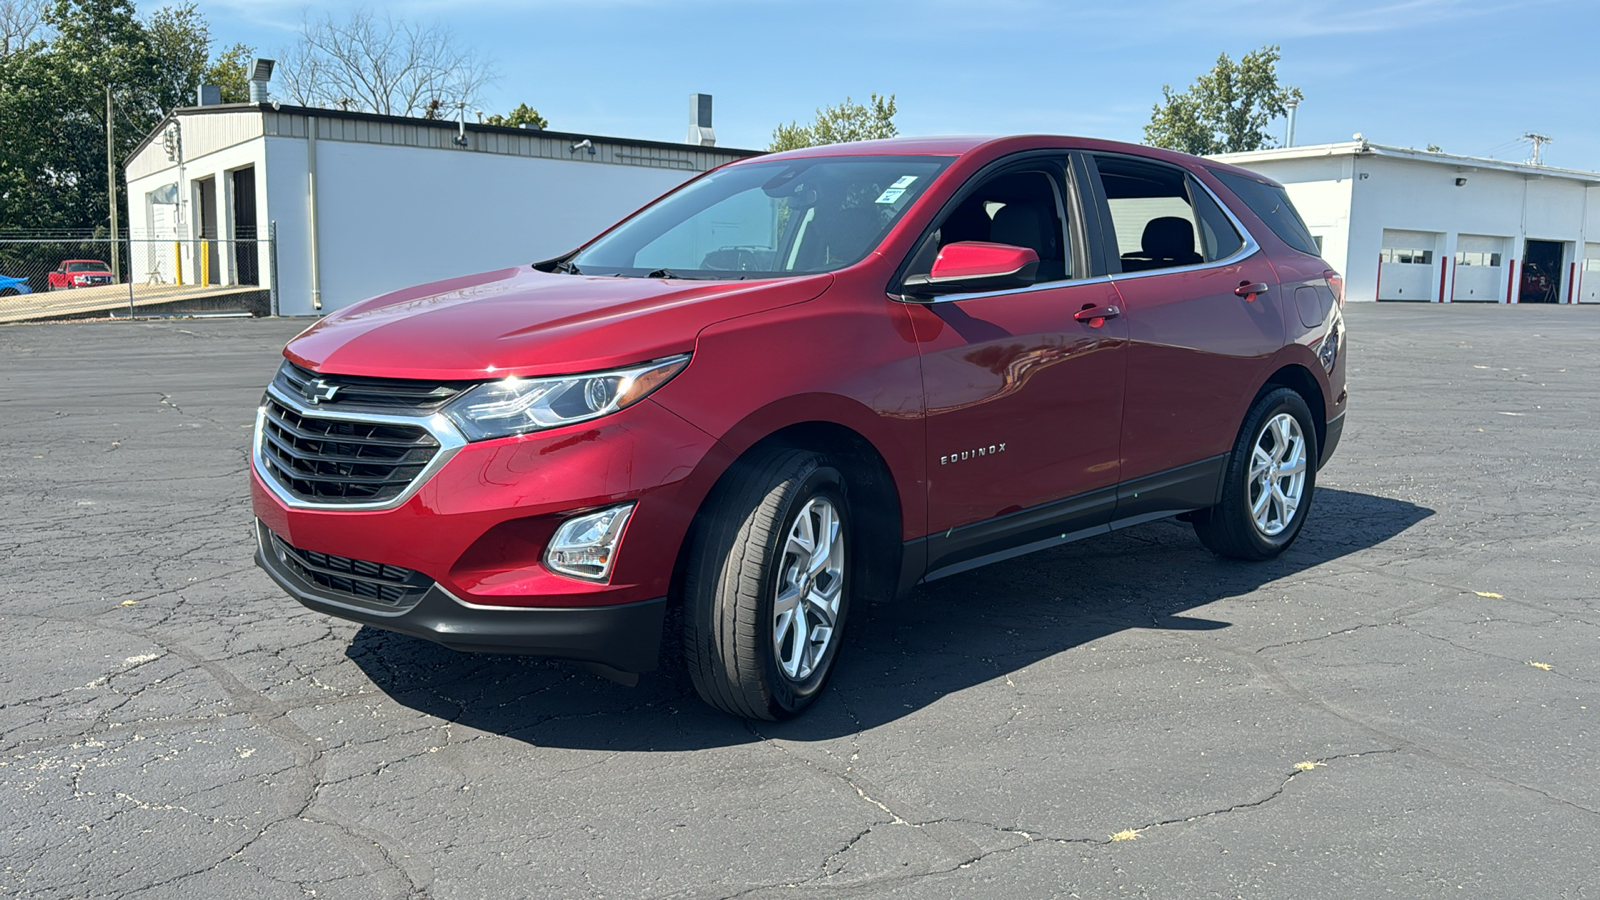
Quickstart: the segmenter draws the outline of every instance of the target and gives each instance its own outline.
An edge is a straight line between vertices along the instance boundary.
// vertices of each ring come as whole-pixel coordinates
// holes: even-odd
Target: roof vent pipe
[[[690,95],[690,121],[686,143],[693,145],[709,147],[715,146],[716,139],[712,125],[712,95],[696,93]]]
[[[267,85],[271,78],[275,62],[271,59],[257,58],[252,60],[250,71],[249,90],[249,102],[258,104],[268,102],[269,98]]]

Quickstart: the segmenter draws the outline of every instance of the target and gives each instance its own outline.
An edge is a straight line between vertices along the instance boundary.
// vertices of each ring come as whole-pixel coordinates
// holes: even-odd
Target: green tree
[[[815,121],[805,126],[794,122],[776,128],[768,149],[774,152],[844,142],[889,138],[899,134],[892,118],[898,113],[894,94],[884,98],[872,93],[869,105],[858,104],[848,97],[842,104],[817,109]]]
[[[1214,68],[1181,93],[1175,93],[1169,85],[1163,85],[1163,101],[1154,105],[1150,122],[1145,127],[1145,144],[1199,155],[1257,150],[1277,145],[1266,127],[1274,118],[1287,115],[1287,102],[1304,99],[1299,88],[1279,85],[1276,66],[1281,57],[1278,46],[1270,45],[1246,54],[1236,63],[1225,53],[1220,55]]]
[[[255,48],[242,43],[236,43],[219,54],[206,69],[202,83],[216,85],[220,88],[222,103],[248,102],[249,97],[250,64],[255,56]]]
[[[143,21],[136,14],[131,0],[57,0],[44,13],[43,35],[0,57],[0,123],[6,123],[0,146],[0,228],[96,230],[108,227],[110,204],[106,176],[106,87],[110,86],[115,108],[113,157],[120,162],[174,107],[193,105],[197,86],[215,64],[208,64],[209,28],[192,5],[162,8]],[[125,190],[119,187],[117,201],[125,213]]]
[[[548,121],[535,110],[524,103],[519,105],[507,115],[490,115],[484,120],[485,124],[510,127],[517,127],[525,124],[532,128],[543,130],[548,127]]]

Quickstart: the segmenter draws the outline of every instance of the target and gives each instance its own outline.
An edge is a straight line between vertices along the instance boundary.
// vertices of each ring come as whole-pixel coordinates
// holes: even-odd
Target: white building
[[[176,110],[134,150],[125,163],[133,238],[128,277],[135,283],[274,286],[282,315],[318,315],[400,287],[453,276],[528,263],[563,253],[695,174],[756,151],[624,139],[264,104],[213,105]],[[265,240],[271,228],[276,234],[275,257]]]
[[[1449,302],[1600,302],[1600,173],[1412,150],[1358,141],[1221,155],[1214,158],[1258,172],[1284,185],[1322,248],[1324,258],[1343,274],[1349,301],[1389,300]]]

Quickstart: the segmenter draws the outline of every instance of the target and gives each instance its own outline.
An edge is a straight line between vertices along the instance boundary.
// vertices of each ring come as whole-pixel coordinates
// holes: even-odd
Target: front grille
[[[474,382],[443,382],[401,379],[393,379],[316,373],[285,360],[273,382],[285,395],[301,398],[314,405],[341,408],[355,407],[378,408],[400,412],[430,411],[439,408],[471,386]]]
[[[314,583],[329,591],[360,599],[396,606],[416,602],[435,582],[413,569],[299,549],[272,532],[270,538],[273,551],[281,562],[304,579]]]
[[[421,425],[353,421],[325,418],[292,409],[269,394],[265,399],[260,454],[268,475],[299,500],[336,504],[383,503],[399,497],[418,478],[441,447],[438,441]]]

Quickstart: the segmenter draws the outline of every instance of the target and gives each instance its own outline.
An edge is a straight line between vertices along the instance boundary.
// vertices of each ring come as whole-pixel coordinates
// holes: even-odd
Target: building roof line
[[[1528,176],[1555,177],[1600,184],[1600,173],[1589,171],[1461,155],[1381,144],[1361,140],[1233,153],[1218,154],[1207,158],[1245,166],[1257,162],[1340,156],[1380,156],[1461,168],[1498,170],[1518,173]]]
[[[460,126],[456,120],[430,119],[343,110],[269,103],[232,103],[172,109],[121,161],[124,167],[164,131],[167,125],[178,117],[221,113],[258,112],[428,127],[436,127],[455,130]],[[606,136],[602,135],[491,125],[467,121],[464,130],[471,132],[544,137],[559,140],[580,141],[586,139],[615,146],[711,153],[744,158],[762,155],[768,151]]]

